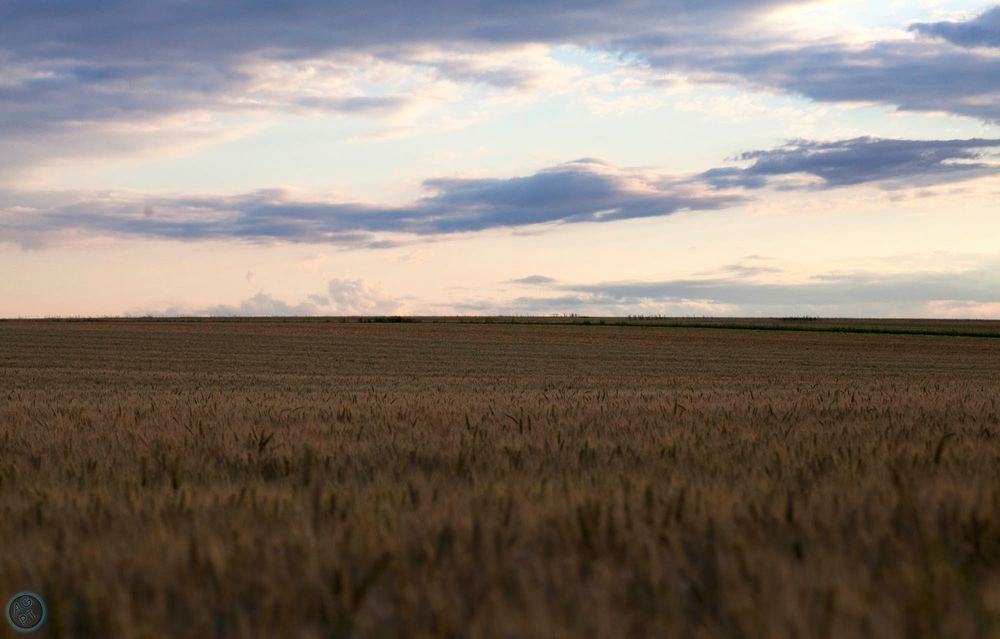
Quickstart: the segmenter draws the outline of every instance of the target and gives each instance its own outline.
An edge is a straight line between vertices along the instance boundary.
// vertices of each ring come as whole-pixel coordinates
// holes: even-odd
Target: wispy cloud
[[[799,42],[783,40],[779,35],[765,33],[720,45],[710,43],[694,47],[659,37],[642,37],[631,40],[632,53],[656,68],[687,72],[693,80],[732,83],[737,85],[784,91],[822,102],[883,104],[907,111],[942,112],[965,116],[1000,124],[1000,59],[994,52],[969,48],[973,46],[997,46],[999,7],[965,23],[913,24],[914,31],[927,37],[914,40],[885,40],[862,45],[836,42]]]
[[[617,282],[583,285],[565,285],[562,290],[589,295],[623,304],[654,300],[698,299],[733,305],[748,309],[774,307],[805,308],[821,308],[826,306],[875,305],[909,305],[936,300],[965,300],[980,303],[1000,301],[1000,277],[989,271],[967,271],[962,273],[942,272],[926,272],[895,274],[861,273],[834,273],[817,275],[799,283],[771,283],[745,280],[740,278],[684,279],[649,282]]]
[[[517,314],[569,314],[619,316],[634,314],[655,314],[671,316],[786,316],[797,315],[883,317],[948,317],[967,318],[994,317],[1000,309],[1000,275],[995,263],[979,263],[967,268],[944,271],[908,271],[885,273],[867,271],[821,273],[794,281],[787,281],[789,274],[777,268],[748,271],[729,265],[718,269],[724,275],[650,281],[628,281],[567,284],[541,274],[512,281],[536,288],[534,294],[510,298],[480,297],[457,302],[429,304],[411,297],[396,297],[378,285],[364,279],[332,279],[325,290],[292,303],[262,291],[237,303],[197,307],[177,306],[154,310],[135,310],[130,315],[179,316],[294,316],[379,315],[408,313],[474,315]]]
[[[318,294],[309,295],[306,299],[296,303],[289,303],[262,291],[236,304],[223,304],[201,307],[171,306],[165,309],[132,311],[131,315],[178,317],[246,317],[277,316],[378,315],[398,312],[403,306],[403,300],[393,297],[379,285],[363,279],[334,279],[329,282],[326,290]]]
[[[397,246],[406,239],[541,225],[599,223],[670,215],[684,211],[714,211],[748,203],[754,191],[775,182],[781,188],[830,188],[871,184],[887,189],[957,182],[1000,173],[1000,163],[988,155],[990,149],[1000,147],[1000,140],[964,140],[930,141],[861,138],[837,142],[795,141],[773,150],[745,152],[734,159],[750,163],[748,167],[727,166],[692,175],[667,175],[617,167],[595,159],[579,159],[525,176],[509,178],[435,178],[423,182],[428,195],[402,206],[306,199],[290,191],[275,189],[230,196],[143,197],[125,194],[88,195],[0,192],[0,239],[31,245],[42,245],[47,239],[87,234],[148,237],[181,240],[231,239],[261,242],[284,241],[377,248]],[[789,177],[800,177],[800,183],[788,184]]]
[[[557,282],[557,280],[543,275],[533,275],[520,278],[509,280],[509,283],[525,285],[542,285],[553,284]]]
[[[746,152],[737,156],[737,160],[752,163],[746,168],[731,168],[714,169],[702,174],[705,179],[718,186],[752,188],[764,187],[771,178],[793,175],[811,176],[819,180],[818,186],[826,188],[876,182],[885,188],[899,188],[931,185],[964,180],[1000,172],[1000,162],[996,153],[989,154],[991,149],[1000,148],[1000,140],[898,140],[865,137],[832,142],[797,140],[777,149]]]
[[[420,236],[481,231],[487,229],[558,223],[601,222],[672,214],[679,211],[721,209],[743,202],[742,196],[716,192],[697,181],[653,175],[618,168],[590,159],[563,164],[528,176],[502,179],[434,179],[424,182],[429,195],[402,207],[301,200],[288,191],[271,190],[230,197],[139,198],[118,196],[72,201],[72,194],[59,196],[69,203],[45,203],[38,194],[5,195],[1,200],[9,203],[0,206],[0,238],[15,241],[34,241],[49,235],[91,233],[176,239],[234,239],[367,245],[373,247],[396,245],[374,235],[394,232]]]
[[[790,41],[783,34],[747,28],[773,9],[800,4],[803,0],[633,0],[615,3],[586,0],[568,5],[554,0],[512,4],[481,1],[431,0],[401,4],[392,0],[357,3],[302,0],[272,4],[60,1],[18,2],[0,4],[0,142],[16,151],[17,161],[0,159],[0,170],[11,171],[46,159],[131,152],[176,142],[178,135],[204,140],[207,126],[191,128],[190,119],[210,120],[220,113],[334,113],[390,120],[372,135],[387,135],[401,129],[399,121],[422,117],[461,94],[454,85],[483,85],[509,97],[564,91],[577,70],[549,56],[551,46],[568,45],[609,52],[655,71],[685,75],[688,82],[725,82],[780,90],[824,102],[877,103],[909,110],[952,113],[1000,123],[1000,57],[983,49],[1000,43],[1000,6],[964,22],[914,23],[915,40],[887,40],[866,45]],[[622,108],[639,98],[587,96],[592,104]]]
[[[482,1],[435,0],[401,3],[394,0],[374,0],[365,3],[300,0],[270,4],[173,2],[158,0],[143,2],[52,1],[0,3],[0,141],[15,141],[40,160],[47,154],[64,158],[66,143],[99,154],[103,148],[85,133],[115,123],[159,123],[179,114],[196,112],[313,111],[386,117],[415,110],[441,99],[439,80],[489,86],[503,91],[528,92],[558,86],[567,69],[546,55],[546,45],[571,44],[615,49],[614,40],[635,32],[652,32],[689,38],[702,29],[720,31],[735,20],[745,22],[761,12],[793,0],[633,0],[615,4],[588,0],[568,6],[555,0],[511,4]],[[130,145],[155,143],[149,136]]]
[[[466,312],[485,311],[515,313],[575,313],[593,315],[661,314],[676,315],[782,316],[807,314],[833,316],[913,316],[990,317],[1000,308],[1000,276],[993,263],[971,268],[947,271],[921,271],[886,273],[870,272],[821,273],[798,281],[787,281],[788,276],[775,269],[747,272],[724,267],[729,275],[652,281],[630,281],[566,284],[540,281],[537,294],[506,301],[472,302],[466,305]],[[778,280],[761,279],[762,274]]]

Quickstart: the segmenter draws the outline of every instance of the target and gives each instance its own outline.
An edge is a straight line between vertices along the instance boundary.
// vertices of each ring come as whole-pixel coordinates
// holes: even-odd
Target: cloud
[[[725,82],[789,92],[825,102],[879,103],[908,110],[946,112],[1000,123],[1000,57],[974,47],[996,47],[1000,41],[1000,6],[964,22],[916,23],[910,28],[922,38],[859,45],[794,41],[755,25],[773,9],[804,4],[806,0],[582,0],[569,6],[558,0],[511,3],[451,0],[340,2],[304,0],[276,3],[227,3],[42,0],[0,3],[0,140],[17,161],[0,159],[0,170],[11,171],[51,159],[126,153],[186,141],[212,139],[233,123],[214,120],[221,114],[315,112],[410,120],[462,95],[452,84],[479,84],[512,96],[567,90],[567,80],[580,71],[549,56],[549,46],[569,45],[605,51],[654,71],[683,74],[689,82]],[[589,95],[590,103],[626,105],[630,98],[603,100]],[[376,135],[399,131],[398,123],[385,126]]]
[[[910,29],[920,34],[943,39],[963,47],[1000,47],[1000,6],[997,6],[968,21],[960,22],[951,21],[930,23],[918,23],[911,25]]]
[[[361,315],[384,314],[397,312],[401,306],[400,302],[391,296],[378,285],[370,283],[363,279],[333,279],[328,284],[329,305],[336,314],[351,315]]]
[[[588,158],[560,165],[527,176],[501,179],[432,179],[423,183],[430,194],[403,207],[302,200],[283,190],[267,190],[229,197],[202,196],[158,198],[110,195],[75,201],[72,194],[56,194],[47,199],[37,194],[0,194],[0,224],[0,239],[30,243],[46,236],[70,236],[85,233],[177,239],[234,239],[344,244],[375,247],[396,245],[392,240],[379,239],[375,234],[398,233],[420,236],[480,231],[488,229],[558,223],[600,222],[665,215],[688,210],[716,210],[744,202],[743,196],[716,192],[702,183],[621,169]]]
[[[307,111],[384,116],[423,107],[438,78],[517,91],[553,86],[553,77],[567,71],[545,54],[543,65],[530,49],[539,45],[568,44],[614,48],[613,41],[637,32],[686,37],[706,29],[718,31],[795,0],[628,0],[614,4],[596,0],[581,0],[570,7],[558,0],[498,4],[489,0],[426,0],[402,3],[395,0],[348,1],[298,0],[276,3],[207,3],[159,0],[138,3],[124,0],[41,0],[0,3],[0,140],[31,146],[29,155],[65,157],[66,145],[100,152],[99,136],[89,137],[85,132],[116,123],[154,122],[190,112]]]
[[[669,33],[688,26],[709,25],[717,29],[727,27],[734,18],[748,19],[763,9],[797,3],[787,0],[627,0],[610,5],[602,0],[580,0],[569,6],[559,0],[499,4],[490,0],[421,0],[402,4],[394,0],[371,0],[363,5],[345,0],[291,0],[287,2],[213,3],[153,1],[139,3],[122,0],[41,0],[28,3],[5,3],[0,10],[0,42],[28,57],[84,59],[94,61],[139,61],[153,59],[195,61],[224,59],[252,52],[269,52],[281,59],[302,58],[333,49],[375,49],[393,45],[436,42],[475,43],[578,42],[597,43],[639,32]]]
[[[718,269],[726,275],[651,281],[634,281],[563,284],[542,275],[518,279],[547,293],[506,299],[471,299],[459,303],[427,305],[410,298],[398,298],[366,279],[333,278],[321,293],[310,295],[298,302],[286,302],[262,291],[236,304],[201,307],[174,306],[161,311],[136,311],[131,315],[179,316],[367,316],[431,311],[435,314],[568,314],[622,316],[629,314],[759,316],[950,317],[982,318],[1000,316],[1000,271],[995,263],[979,263],[967,268],[948,271],[860,272],[821,273],[796,282],[762,282],[759,276],[781,272],[777,269],[749,273],[730,265]]]
[[[9,173],[59,158],[114,155],[216,139],[233,130],[233,112],[247,118],[273,113],[331,113],[387,120],[371,136],[393,135],[465,93],[458,85],[484,86],[508,98],[569,90],[580,69],[558,62],[548,50],[563,44],[611,53],[652,72],[682,75],[687,82],[722,82],[788,92],[823,102],[884,104],[907,110],[950,113],[1000,123],[1000,57],[975,47],[995,47],[1000,39],[1000,6],[964,22],[917,23],[910,28],[921,38],[863,44],[799,42],[764,28],[760,20],[776,9],[809,3],[805,0],[582,0],[569,6],[560,0],[508,3],[451,0],[340,2],[304,0],[276,3],[227,3],[42,0],[0,3],[0,141],[8,151],[0,161],[0,171]],[[616,96],[608,101],[588,94],[586,102],[597,108],[634,108],[641,97]],[[475,116],[448,118],[439,127],[457,126]]]
[[[862,45],[843,43],[790,42],[766,33],[749,40],[693,46],[655,38],[640,38],[632,42],[631,54],[655,68],[687,73],[692,81],[726,83],[755,89],[779,90],[821,102],[888,105],[904,111],[941,112],[975,118],[985,122],[1000,123],[1000,58],[992,52],[972,49],[939,39],[891,40]],[[965,25],[971,33],[997,33],[977,24],[981,20],[992,25],[997,18],[994,10]],[[928,26],[915,25],[918,32],[927,33],[936,30]],[[963,25],[956,25],[955,34],[962,32]],[[937,32],[945,33],[945,27],[936,27]]]
[[[39,165],[50,165],[60,161],[141,155],[148,152],[184,151],[210,144],[236,139],[267,125],[274,113],[309,115],[327,113],[374,119],[384,124],[418,117],[432,105],[448,101],[449,95],[434,95],[435,88],[427,76],[403,64],[381,63],[371,56],[350,53],[329,60],[305,60],[277,63],[253,59],[240,62],[239,66],[225,71],[190,62],[174,67],[151,60],[145,67],[136,63],[98,73],[90,73],[77,62],[56,62],[57,68],[36,72],[38,79],[25,80],[25,73],[6,83],[0,70],[0,142],[12,152],[0,156],[0,177],[20,179],[25,172]],[[0,45],[0,67],[8,59]]]
[[[981,303],[962,300],[940,300],[928,303],[928,309],[933,317],[948,318],[1000,318],[1000,303]]]
[[[549,294],[498,301],[469,302],[462,308],[463,312],[607,315],[650,314],[673,315],[787,316],[802,315],[889,317],[920,316],[995,317],[1000,306],[1000,276],[994,263],[970,269],[951,271],[918,271],[895,273],[860,272],[819,274],[798,282],[769,282],[760,280],[757,272],[747,273],[725,267],[731,274],[723,276],[650,281],[605,282],[589,284],[564,284],[548,287]]]
[[[832,305],[905,304],[935,300],[967,300],[982,303],[1000,302],[1000,277],[990,271],[967,271],[958,274],[949,272],[922,272],[885,275],[874,273],[821,274],[801,283],[779,283],[751,282],[739,277],[671,280],[652,282],[616,282],[577,286],[567,285],[562,289],[623,303],[656,300],[701,299],[744,307],[766,306],[817,307]]]
[[[195,308],[175,306],[159,311],[137,311],[130,315],[177,317],[251,317],[274,316],[357,316],[378,315],[398,312],[402,307],[402,302],[389,294],[378,285],[363,279],[331,279],[324,293],[311,295],[299,303],[289,303],[276,298],[270,294],[261,292],[235,305],[224,304]]]
[[[714,211],[749,203],[753,191],[772,184],[780,188],[828,188],[874,184],[886,189],[952,183],[1000,173],[1000,164],[989,157],[989,149],[1000,147],[1000,140],[895,140],[860,138],[834,142],[794,141],[776,149],[742,153],[734,159],[750,165],[721,167],[693,175],[673,176],[617,167],[592,158],[575,160],[525,176],[506,178],[436,178],[423,182],[428,195],[401,206],[308,199],[278,188],[231,196],[144,197],[126,194],[91,194],[0,191],[0,239],[38,247],[51,240],[90,234],[184,240],[231,239],[259,242],[283,241],[375,248],[395,247],[415,238],[540,225],[599,223],[669,215],[684,211]],[[790,176],[812,178],[812,182],[787,183]]]
[[[189,310],[179,307],[172,308],[160,313],[151,313],[151,315],[178,316],[238,317],[257,316],[309,316],[318,314],[318,307],[309,301],[298,304],[289,304],[263,292],[259,292],[254,296],[236,305],[219,305],[193,310]]]
[[[820,179],[820,186],[826,188],[877,182],[884,188],[899,188],[933,185],[1000,173],[1000,162],[987,155],[988,150],[1000,147],[1000,140],[984,139],[932,141],[926,140],[898,140],[865,137],[832,142],[797,140],[776,149],[742,153],[735,159],[752,162],[749,167],[714,169],[701,174],[707,181],[720,187],[762,188],[770,178],[793,175],[805,175]]]
[[[553,278],[541,275],[533,275],[515,279],[509,281],[509,283],[527,285],[544,285],[553,284],[558,281]]]
[[[781,273],[782,269],[775,267],[754,263],[751,262],[759,261],[752,258],[745,258],[745,260],[737,263],[725,265],[719,270],[729,274],[730,276],[745,279],[749,279],[772,274]]]
[[[437,233],[476,230],[504,226],[517,226],[553,222],[603,222],[666,215],[685,210],[712,210],[732,206],[743,201],[741,196],[714,194],[706,191],[700,183],[663,176],[648,176],[638,172],[619,169],[594,159],[582,159],[544,170],[529,176],[504,179],[438,179],[425,181],[425,186],[437,192],[423,201],[418,209],[429,209],[430,214],[417,224],[417,228]]]

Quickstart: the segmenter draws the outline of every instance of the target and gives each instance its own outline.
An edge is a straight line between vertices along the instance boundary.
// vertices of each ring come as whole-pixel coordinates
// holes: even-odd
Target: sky
[[[366,0],[218,0],[0,0],[0,317],[306,315],[604,315],[1000,318],[1000,4],[961,0],[617,0]]]

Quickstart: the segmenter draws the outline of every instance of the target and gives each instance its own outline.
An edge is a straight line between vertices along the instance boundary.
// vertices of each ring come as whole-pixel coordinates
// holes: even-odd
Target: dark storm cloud
[[[911,26],[911,30],[924,35],[940,38],[961,46],[970,47],[1000,47],[1000,5],[985,12],[972,20],[961,22],[950,21],[930,23],[918,23]]]
[[[705,180],[720,187],[760,188],[766,185],[769,178],[798,174],[810,175],[820,179],[823,187],[835,187],[876,182],[887,188],[899,188],[952,182],[1000,172],[995,151],[990,158],[990,150],[1000,147],[1000,139],[944,140],[899,140],[864,137],[832,142],[797,140],[777,149],[742,153],[735,159],[752,163],[746,169],[732,167],[709,170],[701,175]]]

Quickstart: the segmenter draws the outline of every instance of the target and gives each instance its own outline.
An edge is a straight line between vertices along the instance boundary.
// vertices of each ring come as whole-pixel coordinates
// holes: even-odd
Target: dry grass
[[[0,322],[0,597],[27,588],[45,596],[51,616],[40,636],[61,637],[692,637],[1000,637],[1000,339],[629,327],[404,323],[119,321],[119,322]]]

